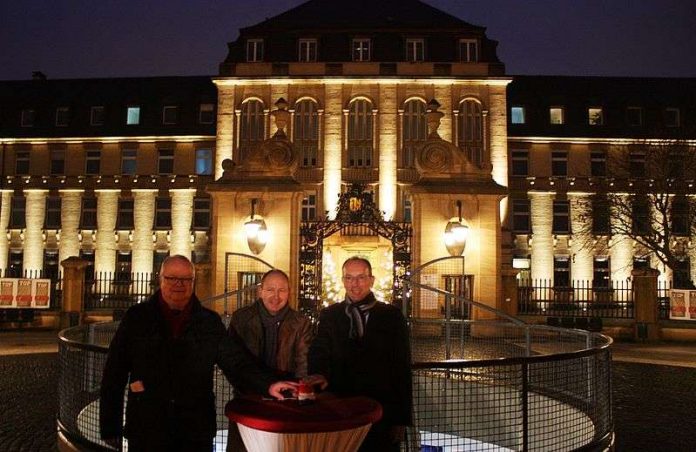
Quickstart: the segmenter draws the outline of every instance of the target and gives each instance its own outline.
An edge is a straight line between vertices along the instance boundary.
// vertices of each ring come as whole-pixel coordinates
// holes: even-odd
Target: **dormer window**
[[[479,62],[479,47],[477,39],[459,39],[459,45],[460,61],[465,62]]]
[[[414,62],[420,62],[424,61],[424,39],[408,39],[406,43],[407,55],[407,61]]]
[[[259,62],[263,61],[264,53],[264,43],[263,39],[248,39],[247,42],[247,62]]]
[[[21,112],[21,126],[24,127],[32,127],[34,126],[35,118],[35,110],[33,109],[23,109]]]
[[[176,124],[178,119],[178,110],[177,106],[170,105],[163,107],[163,124],[167,125]]]
[[[627,122],[629,126],[643,126],[643,109],[640,107],[627,107],[626,116]]]
[[[556,125],[560,125],[564,124],[565,120],[564,115],[564,108],[562,107],[555,106],[549,108],[549,120],[550,124]]]
[[[138,106],[131,106],[127,108],[127,113],[126,124],[129,125],[138,125],[140,122],[140,107]]]
[[[603,125],[603,109],[600,107],[588,107],[588,121],[589,125],[594,126],[598,126]]]
[[[358,39],[353,39],[352,44],[352,57],[353,61],[359,62],[363,62],[370,61],[371,42],[370,39],[364,38],[360,38]]]
[[[55,122],[56,127],[64,127],[68,125],[69,117],[69,107],[59,107],[56,109]]]
[[[680,108],[666,108],[664,113],[665,123],[666,127],[680,127]]]
[[[103,125],[104,121],[104,106],[92,106],[90,110],[90,125],[95,126],[99,126]]]
[[[317,59],[317,39],[299,39],[299,49],[298,62],[315,62]]]

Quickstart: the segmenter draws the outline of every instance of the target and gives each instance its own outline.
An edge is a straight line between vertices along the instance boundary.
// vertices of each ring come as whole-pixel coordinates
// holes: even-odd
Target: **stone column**
[[[83,303],[85,268],[90,264],[86,261],[76,256],[72,256],[60,262],[63,267],[62,308],[60,323],[61,329],[77,325],[81,323],[83,312]]]
[[[118,211],[119,190],[96,190],[97,200],[97,230],[95,260],[95,273],[104,272],[112,273],[115,271],[116,257],[116,244],[114,234]]]
[[[616,234],[610,238],[610,261],[612,280],[627,280],[631,275],[631,270],[633,266],[633,240],[626,235]],[[621,219],[620,222],[630,222],[630,219]],[[620,220],[614,219],[615,222]]]
[[[342,148],[342,134],[343,112],[342,106],[343,100],[342,85],[338,84],[327,84],[325,87],[325,98],[326,106],[325,110],[324,155],[324,173],[323,188],[324,208],[329,214],[329,218],[335,218],[336,210],[338,203],[338,196],[341,190]]]
[[[78,237],[81,212],[81,204],[82,190],[60,190],[61,200],[61,232],[59,246],[59,263],[72,256],[79,256],[80,246],[80,242]]]
[[[134,206],[134,226],[132,248],[132,266],[133,272],[140,273],[149,273],[153,271],[153,251],[152,228],[154,223],[155,207],[155,201],[158,190],[133,190]]]
[[[632,271],[634,300],[635,319],[634,338],[639,339],[646,339],[651,341],[659,339],[660,335],[658,321],[657,282],[659,271],[652,269],[638,269]]]
[[[440,126],[438,130],[439,135],[445,140],[452,142],[454,136],[453,133],[454,124],[453,126],[452,107],[452,85],[438,85],[435,86],[434,92],[435,99],[440,105],[439,111],[441,111],[444,115],[441,119]],[[456,141],[454,144],[457,145]]]
[[[9,245],[7,237],[5,233],[8,229],[9,223],[13,190],[1,190],[0,193],[0,274],[3,274],[8,265],[8,259]]]
[[[193,209],[193,200],[195,193],[195,189],[177,189],[170,191],[172,202],[172,208],[171,212],[172,220],[172,225],[170,249],[170,255],[179,254],[191,258],[191,242],[190,238]]]
[[[572,236],[572,243],[570,247],[570,252],[572,256],[571,263],[571,275],[574,280],[585,281],[591,281],[593,278],[593,256],[591,250],[582,245],[587,241],[587,237],[582,235],[580,231],[587,231],[587,227],[583,223],[583,219],[579,216],[590,204],[589,194],[568,194],[570,209],[570,217]]]
[[[529,192],[531,203],[530,209],[532,230],[531,261],[531,276],[533,280],[545,280],[550,281],[553,285],[554,253],[554,248],[552,232],[553,210],[553,200],[554,194],[546,192]]]
[[[222,160],[233,158],[233,153],[235,122],[235,90],[234,86],[217,83],[218,91],[216,139],[215,164],[214,176],[216,180],[221,177],[223,172],[222,165]]]
[[[38,190],[30,189],[24,191],[26,198],[26,225],[24,243],[24,256],[23,265],[25,272],[40,271],[43,269],[43,229],[45,214],[47,190]]]
[[[396,101],[397,90],[395,85],[382,85],[380,87],[379,129],[377,133],[379,141],[379,209],[384,212],[384,219],[388,221],[393,219],[396,209],[397,194],[396,190],[397,172],[397,121],[398,115]]]

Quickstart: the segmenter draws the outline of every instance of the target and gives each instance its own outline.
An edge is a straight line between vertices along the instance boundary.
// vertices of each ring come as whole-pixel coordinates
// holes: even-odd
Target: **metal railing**
[[[84,292],[84,306],[85,310],[104,309],[126,309],[134,304],[145,300],[156,291],[158,284],[157,273],[100,272],[96,272],[91,279],[85,281]]]
[[[501,313],[490,307],[437,288],[411,281],[409,290],[414,292],[414,306],[424,306],[417,299],[426,298],[437,303],[471,303],[473,316],[476,320],[443,317],[440,310],[425,311],[404,306],[405,311],[410,310],[409,324],[411,336],[414,414],[402,450],[415,451],[431,446],[433,450],[607,450],[613,443],[610,381],[611,371],[610,338],[599,334],[569,329],[530,325]],[[59,433],[65,440],[90,450],[107,450],[98,435],[98,392],[109,343],[117,323],[102,323],[71,328],[60,332]],[[223,413],[225,403],[232,398],[232,388],[218,369],[215,376],[218,435],[215,439],[215,451],[225,451],[228,422]]]
[[[517,287],[518,299],[518,314],[526,315],[617,318],[630,319],[634,318],[634,303],[632,282],[623,280],[611,281],[609,285],[604,287],[593,286],[592,281],[575,280],[567,286],[554,286],[552,280],[538,279],[536,280],[520,280]]]

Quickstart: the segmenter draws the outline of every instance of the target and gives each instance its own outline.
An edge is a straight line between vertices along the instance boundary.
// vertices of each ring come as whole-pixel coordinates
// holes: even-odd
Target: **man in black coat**
[[[160,289],[146,302],[132,306],[125,314],[112,340],[103,374],[100,395],[100,430],[102,438],[109,441],[117,441],[123,435],[129,439],[129,451],[212,451],[217,428],[213,384],[215,363],[219,366],[233,385],[238,385],[260,393],[268,393],[277,398],[283,398],[281,390],[294,390],[296,385],[288,382],[276,382],[274,376],[260,369],[242,345],[228,335],[218,314],[202,306],[193,292],[195,274],[193,265],[187,257],[176,255],[165,259],[160,272]],[[126,382],[128,386],[125,429],[122,426],[123,398]]]
[[[318,332],[310,347],[308,358],[310,379],[323,383],[328,382],[328,390],[339,395],[358,395],[370,397],[380,402],[383,408],[383,418],[372,427],[361,447],[360,451],[398,451],[407,426],[412,424],[412,385],[408,328],[405,319],[398,308],[384,303],[377,302],[371,290],[374,283],[371,265],[365,258],[351,257],[343,265],[343,281],[346,292],[346,299],[323,310],[320,314]]]

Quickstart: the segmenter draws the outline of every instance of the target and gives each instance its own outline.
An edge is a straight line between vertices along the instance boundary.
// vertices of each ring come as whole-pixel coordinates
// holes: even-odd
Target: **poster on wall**
[[[0,278],[0,308],[29,308],[48,309],[50,306],[50,297],[51,279]]]
[[[696,291],[690,290],[670,289],[669,318],[676,320],[696,320]]]

